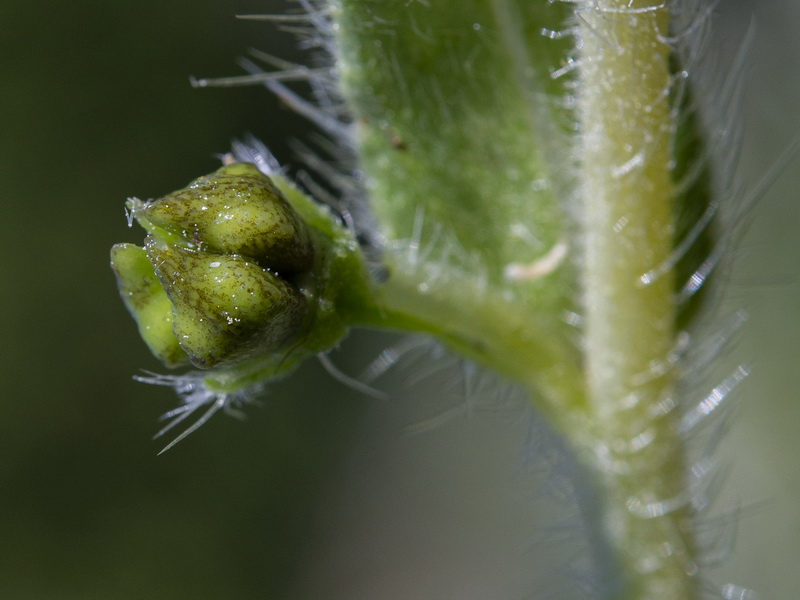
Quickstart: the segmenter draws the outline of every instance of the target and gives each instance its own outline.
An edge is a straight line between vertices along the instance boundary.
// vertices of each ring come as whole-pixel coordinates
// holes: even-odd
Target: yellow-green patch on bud
[[[273,182],[250,163],[235,163],[224,167],[209,175],[196,179],[185,188],[136,208],[134,214],[146,228],[159,237],[163,237],[158,229],[181,237],[187,244],[179,244],[214,253],[242,255],[281,275],[302,272],[311,268],[313,260],[313,245],[306,225]]]
[[[195,367],[208,368],[245,359],[257,354],[277,351],[298,329],[306,313],[306,300],[297,288],[259,265],[241,256],[227,256],[167,244],[155,237],[148,236],[145,246],[149,260],[155,267],[155,272],[172,304],[173,329],[179,343]]]
[[[173,330],[172,307],[169,299],[156,275],[152,264],[143,248],[132,244],[115,244],[111,251],[111,266],[116,276],[120,294],[127,308],[136,321],[141,336],[155,356],[170,368],[189,364],[189,358],[179,344]]]

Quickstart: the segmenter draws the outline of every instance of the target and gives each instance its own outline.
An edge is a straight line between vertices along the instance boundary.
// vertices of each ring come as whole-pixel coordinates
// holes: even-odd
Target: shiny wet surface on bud
[[[239,254],[248,257],[264,267],[280,273],[296,273],[309,269],[313,259],[313,248],[307,227],[272,181],[250,164],[236,163],[222,168],[212,174],[196,179],[185,188],[142,206],[135,215],[146,228],[145,221],[180,237],[187,243],[205,251],[221,254]]]
[[[145,247],[156,274],[172,304],[173,329],[178,341],[195,367],[204,368],[247,358],[262,351],[276,349],[288,339],[302,320],[305,313],[306,303],[304,296],[292,285],[268,270],[239,256],[226,256],[162,244],[150,236]]]
[[[123,300],[139,326],[139,331],[154,355],[170,368],[190,364],[203,369],[232,363],[279,350],[299,330],[308,311],[306,298],[290,280],[313,266],[314,248],[308,227],[277,187],[252,164],[234,163],[190,183],[187,187],[148,203],[133,199],[127,203],[132,215],[148,232],[143,248],[130,244],[117,244],[112,250],[112,264]]]

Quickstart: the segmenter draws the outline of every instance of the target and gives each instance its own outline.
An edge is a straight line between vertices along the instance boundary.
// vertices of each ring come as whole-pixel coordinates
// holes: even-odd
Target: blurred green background
[[[220,417],[163,456],[155,457],[164,441],[150,441],[159,415],[175,405],[173,391],[134,383],[130,377],[141,369],[161,370],[142,344],[117,294],[107,255],[113,242],[140,240],[141,234],[126,227],[122,204],[128,196],[158,197],[217,167],[216,153],[227,151],[231,138],[250,132],[265,140],[282,161],[293,161],[287,140],[302,136],[307,126],[261,87],[193,90],[187,77],[237,75],[234,59],[252,46],[284,57],[293,56],[295,41],[269,24],[234,20],[234,13],[281,12],[285,4],[276,0],[52,3],[34,0],[0,3],[0,186],[5,200],[0,292],[3,399],[0,431],[0,599],[185,598],[385,598],[475,599],[523,597],[537,586],[518,577],[537,556],[519,551],[536,526],[529,505],[514,492],[524,427],[493,418],[456,418],[421,436],[403,436],[403,428],[441,410],[427,407],[451,382],[432,378],[383,404],[347,391],[312,363],[289,380],[272,386],[262,406],[249,408],[246,422]],[[800,346],[798,243],[800,163],[796,158],[764,195],[736,249],[724,303],[729,309],[746,308],[751,316],[740,347],[720,358],[719,378],[744,359],[755,371],[741,392],[723,450],[731,466],[718,502],[742,507],[735,553],[714,576],[761,590],[765,598],[794,599],[800,586],[800,409],[797,374]],[[753,15],[755,28],[740,116],[747,126],[738,178],[751,189],[800,131],[800,8],[794,0],[760,3],[741,0],[720,5],[717,53],[734,54]],[[389,342],[358,334],[335,360],[354,373]]]

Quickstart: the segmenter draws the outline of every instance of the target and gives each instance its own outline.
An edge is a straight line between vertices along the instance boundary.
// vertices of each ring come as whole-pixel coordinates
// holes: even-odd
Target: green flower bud
[[[153,354],[170,368],[189,364],[189,358],[179,344],[173,330],[172,306],[167,295],[156,276],[153,266],[143,248],[130,244],[116,244],[111,251],[111,266],[116,276],[120,294],[127,308],[136,321],[141,336]]]
[[[172,305],[172,328],[180,345],[196,367],[203,368],[239,361],[261,353],[276,351],[296,332],[306,313],[306,300],[297,288],[268,270],[240,256],[229,256],[171,245],[153,236],[148,236],[145,246],[147,256]]]
[[[313,248],[309,232],[305,224],[272,181],[250,163],[234,163],[193,181],[188,187],[146,204],[132,205],[134,214],[143,226],[159,237],[166,238],[163,232],[182,238],[188,246],[213,253],[242,255],[281,275],[306,271],[311,268],[313,260]]]
[[[187,419],[201,407],[209,406],[168,448],[207,421],[215,412],[253,396],[266,380],[288,374],[303,361],[335,347],[353,324],[390,323],[374,293],[375,289],[358,242],[327,209],[278,176],[274,177],[281,191],[250,163],[231,164],[157,201],[127,200],[129,225],[134,218],[147,232],[144,248],[122,243],[112,248],[112,266],[118,278],[120,292],[150,349],[168,366],[191,364],[211,371],[149,377],[142,380],[173,386],[183,398],[183,406],[167,414],[173,420],[160,431],[159,436]],[[398,315],[400,327],[407,323],[406,315]]]

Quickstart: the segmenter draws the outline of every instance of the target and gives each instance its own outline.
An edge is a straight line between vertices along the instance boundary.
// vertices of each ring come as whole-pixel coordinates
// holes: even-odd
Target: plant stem
[[[583,281],[586,323],[585,350],[589,409],[594,427],[587,460],[595,469],[605,501],[603,526],[617,555],[625,586],[625,599],[689,599],[697,596],[695,549],[691,538],[682,443],[676,431],[673,407],[675,326],[674,276],[669,272],[650,282],[641,277],[666,261],[674,248],[673,186],[671,176],[671,143],[676,121],[670,106],[670,48],[665,41],[670,17],[666,7],[649,8],[623,0],[598,0],[579,12],[580,86],[578,114],[581,126],[580,157],[586,245]]]
[[[467,277],[450,280],[447,285],[432,285],[422,294],[419,289],[419,274],[396,270],[382,288],[379,307],[373,312],[361,310],[361,325],[397,328],[432,334],[457,352],[523,384],[539,400],[538,407],[558,430],[584,429],[585,399],[579,359],[571,347],[563,343],[557,332],[530,318],[530,310],[494,291],[476,290],[476,284]]]

